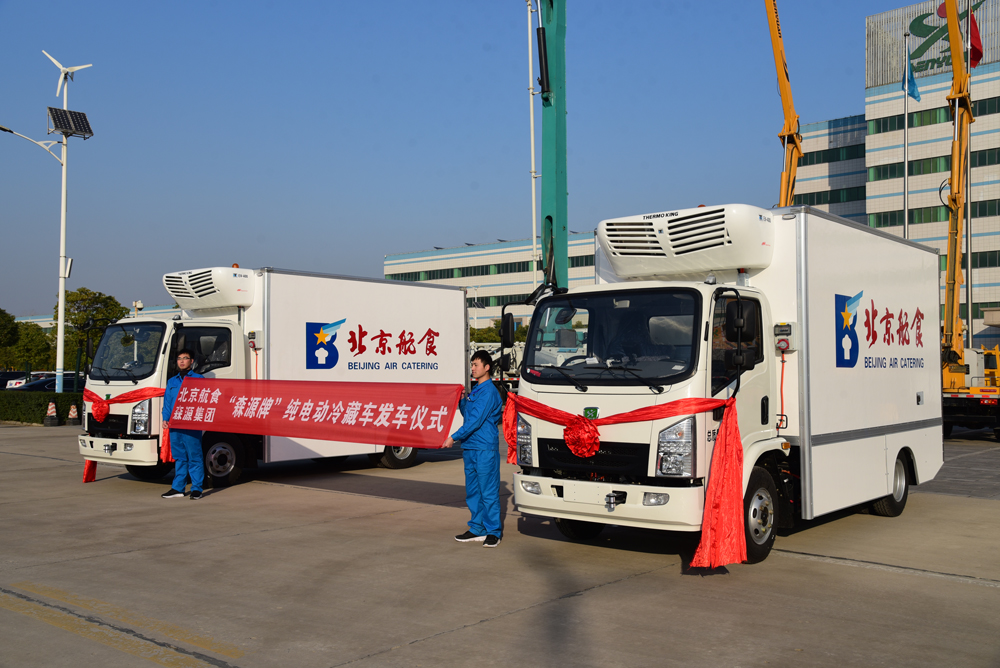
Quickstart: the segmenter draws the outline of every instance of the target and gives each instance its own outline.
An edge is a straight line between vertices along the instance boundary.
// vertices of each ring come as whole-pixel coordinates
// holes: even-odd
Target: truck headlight
[[[694,417],[690,417],[670,427],[659,432],[658,437],[656,469],[655,476],[688,477],[693,476],[694,468],[694,434],[695,422]]]
[[[517,454],[518,464],[527,467],[531,467],[533,459],[531,432],[531,425],[518,414],[517,423]]]
[[[131,414],[131,418],[132,428],[130,433],[135,434],[140,434],[145,435],[149,433],[149,425],[150,399],[146,399],[133,407]]]

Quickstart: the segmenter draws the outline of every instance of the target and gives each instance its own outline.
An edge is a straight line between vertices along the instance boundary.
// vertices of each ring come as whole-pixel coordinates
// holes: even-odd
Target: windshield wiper
[[[106,384],[110,384],[110,378],[102,367],[91,366],[91,370],[95,370],[101,372],[103,379]]]
[[[553,365],[528,365],[528,368],[541,369],[552,369],[557,371],[569,380],[579,391],[584,392],[588,391],[589,388],[578,381],[570,374],[561,368]]]
[[[129,377],[133,384],[137,384],[138,381],[135,375],[128,369],[124,367],[117,368],[113,367],[113,370],[124,371]]]
[[[664,392],[664,387],[654,383],[648,379],[636,373],[634,369],[623,366],[610,365],[608,366],[589,366],[584,368],[593,369],[598,369],[619,370],[627,372],[644,383],[652,390],[658,394]]]

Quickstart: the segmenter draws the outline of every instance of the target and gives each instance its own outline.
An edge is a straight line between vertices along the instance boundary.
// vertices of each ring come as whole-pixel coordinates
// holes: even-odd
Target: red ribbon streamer
[[[84,389],[83,397],[85,402],[91,402],[93,416],[99,422],[103,422],[109,412],[109,404],[136,403],[148,398],[164,396],[165,390],[161,388],[145,388],[127,392],[110,399],[104,399],[95,393],[88,389]]]
[[[734,396],[726,400],[704,399],[682,399],[656,406],[652,406],[593,420],[553,408],[528,398],[510,394],[507,399],[503,420],[504,437],[508,444],[508,463],[516,464],[517,414],[522,413],[565,427],[563,434],[567,446],[574,455],[583,458],[594,456],[600,448],[599,426],[606,425],[657,420],[682,415],[702,413],[724,406],[725,410],[714,448],[704,507],[701,541],[690,565],[694,567],[716,567],[746,561],[746,547],[743,523],[742,475],[743,471],[743,449],[738,423]]]
[[[164,396],[165,392],[164,388],[145,388],[124,393],[114,398],[105,400],[89,389],[84,389],[83,397],[85,402],[92,402],[91,411],[95,419],[102,423],[109,413],[110,404],[135,403],[150,398]],[[161,447],[160,460],[164,462],[174,462],[171,452],[169,440],[169,429],[167,425],[163,425],[161,440]],[[86,480],[86,470],[84,482],[89,482],[93,480]],[[96,462],[93,466],[96,470]]]

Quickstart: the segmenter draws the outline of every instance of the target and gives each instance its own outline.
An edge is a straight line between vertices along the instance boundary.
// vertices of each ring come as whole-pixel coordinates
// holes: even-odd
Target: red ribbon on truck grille
[[[743,449],[738,423],[734,396],[726,400],[702,399],[681,399],[661,405],[648,407],[593,420],[553,408],[531,399],[509,393],[503,416],[504,437],[508,445],[508,463],[516,464],[517,414],[522,413],[565,427],[563,434],[567,446],[574,455],[583,458],[594,456],[600,448],[599,426],[606,425],[657,420],[676,416],[701,413],[725,406],[723,418],[714,448],[704,507],[701,540],[690,566],[695,567],[716,567],[746,561],[746,547],[743,519],[742,477],[743,473]]]
[[[85,402],[91,402],[92,406],[91,410],[94,417],[98,422],[103,422],[109,412],[109,404],[137,403],[148,398],[164,396],[165,390],[161,388],[145,388],[127,392],[110,399],[104,399],[89,389],[84,389],[83,397]]]
[[[197,378],[184,378],[169,422],[171,428],[280,436],[383,445],[387,447],[441,448],[448,437],[463,386],[459,384],[437,384],[244,380]]]

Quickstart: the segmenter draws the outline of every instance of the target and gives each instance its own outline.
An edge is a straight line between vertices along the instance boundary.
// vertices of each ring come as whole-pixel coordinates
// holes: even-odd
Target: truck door
[[[770,396],[772,371],[765,354],[765,340],[761,305],[757,299],[743,297],[744,309],[753,309],[755,326],[752,336],[744,334],[744,346],[748,362],[754,364],[753,368],[742,370],[737,404],[740,432],[745,443],[757,441],[774,435],[775,413],[777,409]],[[727,368],[725,353],[735,351],[737,343],[727,340],[726,333],[727,304],[735,301],[735,296],[724,295],[716,299],[713,311],[712,332],[710,397],[722,399],[728,398],[735,387],[736,369]]]
[[[194,371],[208,378],[243,378],[243,359],[241,354],[234,354],[234,341],[241,341],[242,334],[237,334],[229,327],[223,324],[217,325],[196,325],[186,326],[176,329],[172,341],[169,359],[168,378],[177,373],[176,362],[177,351],[187,348],[194,352]]]

